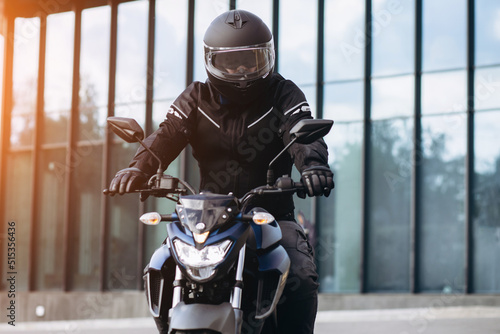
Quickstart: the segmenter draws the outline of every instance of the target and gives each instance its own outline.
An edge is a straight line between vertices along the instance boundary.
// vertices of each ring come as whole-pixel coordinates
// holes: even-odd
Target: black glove
[[[133,168],[126,168],[117,172],[117,173],[111,182],[107,193],[112,196],[118,193],[122,195],[125,193],[130,192],[136,190],[140,186],[144,184],[148,179],[148,175],[140,169],[131,167]]]
[[[327,198],[334,187],[333,174],[331,170],[327,167],[323,166],[315,166],[306,169],[302,172],[301,176],[301,180],[305,188],[305,192],[300,192],[296,194],[301,198],[305,198],[306,192],[309,197],[323,195]]]

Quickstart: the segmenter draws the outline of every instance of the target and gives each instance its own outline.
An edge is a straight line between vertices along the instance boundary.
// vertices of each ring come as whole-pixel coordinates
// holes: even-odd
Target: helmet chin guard
[[[204,37],[205,66],[209,80],[218,92],[231,101],[239,103],[249,103],[265,91],[269,79],[274,69],[275,59],[273,38],[269,29],[259,17],[247,11],[241,10],[233,10],[217,16],[207,30]]]

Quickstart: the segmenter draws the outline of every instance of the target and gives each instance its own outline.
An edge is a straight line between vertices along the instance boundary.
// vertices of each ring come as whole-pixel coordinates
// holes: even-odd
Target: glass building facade
[[[0,289],[6,289],[8,266],[8,222],[15,222],[17,286],[18,291],[88,291],[141,290],[142,271],[153,251],[164,240],[164,226],[144,227],[137,222],[139,214],[148,210],[173,211],[173,205],[154,198],[142,204],[135,195],[104,197],[102,191],[117,171],[127,166],[138,145],[123,143],[106,128],[107,116],[133,116],[150,134],[162,121],[170,104],[192,80],[205,81],[202,35],[213,18],[230,8],[247,9],[259,15],[273,31],[277,52],[277,71],[295,82],[304,92],[317,117],[335,120],[334,128],[325,139],[329,147],[329,162],[335,174],[336,187],[330,198],[296,199],[297,215],[310,227],[323,293],[428,293],[499,294],[500,286],[500,2],[493,0],[209,0],[137,0],[35,1],[25,0],[5,5],[0,38],[1,105],[0,226]],[[198,183],[197,165],[187,148],[166,172]]]

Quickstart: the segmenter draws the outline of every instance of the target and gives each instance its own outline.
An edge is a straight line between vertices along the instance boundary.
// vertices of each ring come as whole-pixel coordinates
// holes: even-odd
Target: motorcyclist
[[[232,10],[219,16],[211,23],[204,36],[205,67],[209,79],[205,82],[194,82],[185,89],[172,104],[159,128],[144,141],[160,158],[167,167],[189,143],[192,147],[194,156],[198,162],[201,176],[200,189],[220,193],[232,193],[239,198],[248,191],[265,183],[268,164],[285,146],[290,140],[288,131],[300,120],[312,118],[310,108],[302,91],[291,81],[274,72],[274,44],[271,32],[258,16],[242,10]],[[318,280],[312,249],[300,226],[295,222],[293,198],[290,194],[271,199],[261,199],[252,204],[266,209],[276,217],[282,230],[283,237],[281,243],[288,253],[291,261],[290,274],[278,310],[278,323],[279,333],[312,333],[317,309],[317,296]],[[300,197],[328,195],[334,186],[333,177],[327,162],[327,147],[322,139],[311,144],[305,145],[296,143],[274,164],[275,176],[290,175],[294,163],[307,189]],[[112,194],[129,192],[137,188],[156,172],[158,162],[141,146],[127,169],[120,170],[111,182],[109,190]],[[160,332],[167,329],[166,319],[155,318]]]

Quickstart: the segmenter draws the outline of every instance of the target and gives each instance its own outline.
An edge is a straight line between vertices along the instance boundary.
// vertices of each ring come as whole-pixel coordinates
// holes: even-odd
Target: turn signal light
[[[155,212],[144,213],[140,218],[140,221],[145,224],[148,225],[157,225],[159,224],[161,220],[161,216],[159,213]]]
[[[252,220],[253,218],[254,223],[258,225],[263,225],[268,224],[274,221],[275,220],[274,216],[268,213],[264,212],[258,212],[254,214]]]

